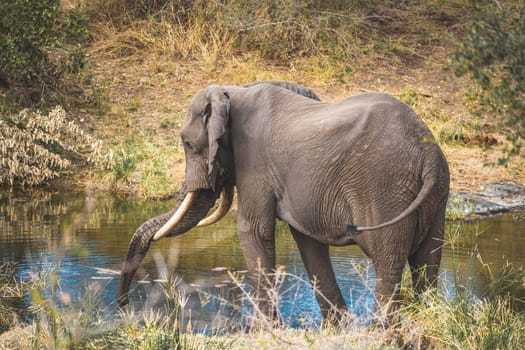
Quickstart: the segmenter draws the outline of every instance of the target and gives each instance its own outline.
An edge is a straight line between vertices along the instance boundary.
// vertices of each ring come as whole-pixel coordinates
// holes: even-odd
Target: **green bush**
[[[43,46],[51,45],[59,39],[55,29],[60,4],[58,0],[30,1],[16,0],[13,1],[5,1],[0,4],[0,11],[2,15],[0,22],[0,29],[2,36],[2,40],[0,43],[0,71],[12,78],[23,80],[30,80],[38,71],[45,62],[47,57],[42,50]]]
[[[509,135],[515,146],[514,151],[519,151],[519,138],[525,138],[525,4],[517,2],[514,6],[507,4],[509,8],[502,8],[491,2],[489,5],[475,9],[477,12],[460,47],[450,58],[451,66],[457,76],[468,75],[474,80],[475,86],[468,89],[466,97],[475,102],[474,114],[480,114],[491,111],[511,129]]]
[[[46,102],[56,103],[58,101],[49,101],[64,84],[66,75],[71,73],[76,74],[82,69],[85,63],[85,56],[82,49],[77,44],[88,37],[87,18],[76,9],[63,10],[59,0],[11,0],[0,2],[0,79],[3,87],[9,87],[5,92],[13,101],[15,105],[29,106]]]

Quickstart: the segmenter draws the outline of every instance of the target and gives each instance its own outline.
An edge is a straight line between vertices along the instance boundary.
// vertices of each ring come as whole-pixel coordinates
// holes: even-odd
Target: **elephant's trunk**
[[[185,186],[183,186],[179,195],[176,206],[169,212],[151,219],[143,223],[134,233],[129,244],[128,249],[127,257],[121,272],[117,296],[119,305],[124,307],[128,302],[128,293],[132,279],[147,252],[155,234],[168,220],[177,210],[186,196]],[[203,219],[214,204],[219,194],[211,190],[202,190],[195,193],[195,198],[192,205],[178,224],[169,231],[168,236],[176,236],[184,233],[194,227]]]
[[[183,220],[186,214],[192,206],[197,193],[198,192],[188,192],[176,211],[168,220],[157,232],[153,237],[154,241],[169,235],[172,230]]]

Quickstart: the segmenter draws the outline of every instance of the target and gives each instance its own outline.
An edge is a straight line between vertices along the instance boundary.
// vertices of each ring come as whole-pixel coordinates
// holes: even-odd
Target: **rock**
[[[489,217],[512,211],[525,210],[525,186],[519,183],[512,181],[499,181],[497,182],[489,182],[481,184],[479,188],[472,192],[451,192],[447,208],[447,217],[451,219],[477,219]]]
[[[220,272],[228,270],[228,268],[226,267],[215,267],[211,268],[211,271],[218,272]]]
[[[478,192],[479,196],[490,202],[495,203],[508,208],[509,211],[521,210],[525,208],[525,186],[516,182],[510,181],[502,181],[500,182],[483,183],[480,187],[481,192]]]

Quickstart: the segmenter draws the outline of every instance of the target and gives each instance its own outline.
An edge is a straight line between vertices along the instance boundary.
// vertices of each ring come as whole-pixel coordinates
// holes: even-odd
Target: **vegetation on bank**
[[[466,0],[416,2],[338,0],[334,1],[195,1],[100,1],[68,0],[24,1],[15,0],[1,3],[0,42],[0,112],[3,130],[1,138],[3,144],[11,144],[15,133],[25,140],[1,153],[2,185],[27,187],[47,183],[52,176],[82,174],[73,181],[81,185],[151,197],[169,196],[177,190],[183,173],[183,153],[176,134],[191,95],[211,82],[233,84],[265,79],[287,79],[308,85],[330,101],[364,89],[389,91],[414,108],[430,126],[449,158],[453,172],[453,186],[460,188],[480,180],[470,178],[480,172],[466,158],[475,156],[478,163],[506,165],[483,171],[485,177],[505,177],[520,180],[524,177],[525,162],[519,154],[523,105],[523,66],[524,8],[520,1],[473,3]],[[75,125],[92,138],[84,143],[99,143],[95,152],[73,152],[56,144],[68,142],[59,135],[46,135],[52,142],[48,145],[27,124],[39,115],[51,120],[55,114],[49,114],[59,104],[65,112],[63,116],[71,127]],[[42,162],[20,166],[25,160],[19,158],[25,146],[30,154],[35,147],[44,148]],[[18,123],[22,108],[29,108],[25,123]],[[454,74],[470,76],[472,80],[454,78]],[[49,177],[31,173],[38,168]]]
[[[101,142],[95,139],[73,122],[66,119],[65,111],[57,106],[46,115],[37,112],[31,113],[27,109],[13,115],[9,114],[0,119],[0,149],[1,155],[0,184],[5,184],[11,187],[29,187],[42,185],[62,175],[74,165],[78,165],[82,162],[102,166],[104,161],[108,156],[101,155]]]
[[[479,116],[491,111],[495,115],[499,123],[508,127],[507,138],[512,141],[512,148],[507,151],[511,154],[520,154],[521,140],[525,135],[525,118],[523,117],[525,110],[525,47],[523,43],[525,36],[525,6],[510,3],[503,7],[496,2],[495,12],[488,16],[484,10],[475,12],[474,18],[463,39],[458,50],[451,55],[451,66],[458,76],[467,74],[474,80],[474,85],[468,88],[465,96],[473,113]],[[499,162],[507,162],[510,158],[504,158]]]

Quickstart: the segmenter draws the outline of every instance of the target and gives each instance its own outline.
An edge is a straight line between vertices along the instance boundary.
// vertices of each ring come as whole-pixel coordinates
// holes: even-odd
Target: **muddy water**
[[[115,299],[119,270],[125,257],[129,240],[136,228],[144,221],[169,209],[171,202],[137,201],[108,196],[67,193],[49,193],[28,198],[11,193],[0,199],[0,261],[17,262],[18,277],[26,280],[41,272],[57,274],[60,284],[54,294],[60,303],[76,303],[85,292],[96,290],[104,308],[109,311],[116,310]],[[250,312],[249,302],[243,300],[243,291],[232,284],[232,276],[243,280],[245,266],[235,228],[235,218],[232,214],[215,225],[194,230],[182,236],[153,243],[132,287],[132,302],[136,309],[159,307],[166,298],[162,286],[176,275],[179,295],[186,295],[186,317],[191,317],[194,323],[209,328],[220,327],[233,314],[238,315]],[[474,294],[482,296],[494,275],[509,263],[516,267],[525,266],[525,221],[519,220],[519,215],[513,214],[471,223],[448,222],[447,230],[451,238],[444,248],[440,285],[454,295],[455,280],[472,289]],[[319,322],[320,312],[309,284],[301,281],[307,279],[298,251],[285,225],[279,222],[277,233],[277,263],[285,267],[288,274],[281,279],[279,303],[282,317],[293,325]],[[374,310],[374,269],[358,247],[331,248],[331,255],[338,280],[350,310],[358,316],[366,319]]]

